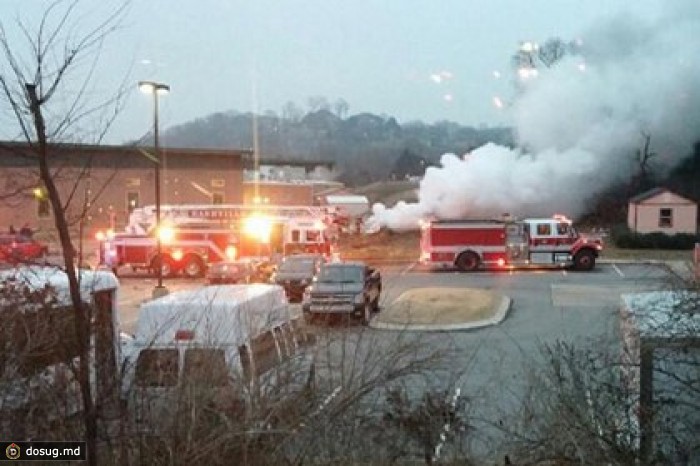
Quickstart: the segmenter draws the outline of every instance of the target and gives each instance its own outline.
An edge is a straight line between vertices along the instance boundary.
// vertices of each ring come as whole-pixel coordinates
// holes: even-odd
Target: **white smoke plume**
[[[417,203],[399,203],[391,208],[375,203],[368,225],[398,230],[418,228],[420,220],[428,218],[497,217],[504,213],[523,216],[563,213],[574,217],[584,212],[592,196],[619,179],[628,179],[636,168],[633,156],[643,145],[645,133],[651,136],[652,150],[659,155],[654,159],[661,169],[667,169],[692,152],[692,145],[700,139],[700,33],[700,1],[669,1],[665,13],[654,20],[643,20],[627,15],[600,22],[580,37],[580,52],[566,57],[551,68],[539,70],[538,76],[527,81],[521,94],[511,108],[520,149],[512,149],[488,144],[461,157],[454,154],[443,154],[439,167],[428,168],[420,185]]]

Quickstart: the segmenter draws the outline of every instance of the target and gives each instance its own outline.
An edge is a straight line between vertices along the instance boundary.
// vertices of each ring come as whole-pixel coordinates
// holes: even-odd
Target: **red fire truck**
[[[557,267],[572,267],[578,270],[590,270],[594,268],[596,259],[603,247],[601,239],[581,236],[566,217],[558,215],[550,218],[516,220],[508,219],[476,219],[431,221],[423,223],[421,229],[421,263],[439,267],[456,267],[462,271],[471,271],[481,268],[504,268],[552,266]]]
[[[321,217],[303,217],[304,209],[275,211],[277,215],[270,215],[254,211],[249,206],[229,205],[166,206],[162,211],[160,232],[162,261],[158,259],[154,209],[147,208],[134,212],[125,233],[111,234],[99,232],[101,265],[110,268],[116,272],[118,267],[128,266],[135,270],[142,269],[155,269],[160,261],[164,276],[172,276],[180,272],[189,277],[201,277],[210,263],[241,258],[265,260],[276,254],[289,254],[299,252],[314,252],[330,254],[330,244],[326,232],[326,226]],[[272,213],[271,208],[263,211]]]
[[[209,227],[202,225],[193,225],[186,227],[169,227],[161,229],[162,276],[173,276],[180,272],[189,277],[198,277],[203,275],[208,263],[236,259],[236,237],[230,229]],[[100,243],[100,262],[102,266],[109,267],[116,273],[119,266],[130,266],[133,270],[146,269],[153,270],[158,267],[157,242],[155,229],[147,234],[120,233],[106,236]]]

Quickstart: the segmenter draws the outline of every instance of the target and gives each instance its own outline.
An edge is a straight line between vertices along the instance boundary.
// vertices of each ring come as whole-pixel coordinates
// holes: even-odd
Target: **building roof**
[[[148,145],[135,145],[131,144],[121,145],[109,145],[66,143],[51,142],[48,147],[61,150],[70,150],[93,151],[105,152],[112,151],[131,151],[140,149],[153,150],[153,147]],[[160,150],[164,152],[180,154],[224,154],[229,153],[243,155],[253,154],[250,149],[219,149],[203,148],[181,147],[172,147],[161,145]],[[16,141],[0,141],[0,148],[9,149],[26,149],[31,147],[28,143]]]
[[[368,197],[361,195],[346,195],[334,194],[330,194],[325,196],[326,200],[329,204],[368,204],[369,202]]]
[[[335,167],[335,162],[331,160],[311,160],[299,158],[296,159],[287,157],[265,156],[259,158],[258,165],[277,166],[290,166],[297,167],[314,168],[318,166],[324,166],[331,170]]]
[[[139,154],[142,150],[151,153],[155,153],[154,147],[145,145],[141,146],[129,145],[98,145],[92,144],[58,143],[51,142],[48,146],[50,151],[57,154],[83,154],[100,158],[117,155],[122,156],[126,154]],[[252,164],[252,151],[245,149],[214,149],[180,148],[161,146],[160,150],[161,154],[171,157],[225,156],[238,158],[245,164]],[[14,157],[4,157],[5,154],[22,159],[27,159],[34,156],[35,147],[25,142],[11,141],[0,141],[0,152],[4,156],[0,158],[5,166],[13,166]]]
[[[673,192],[666,188],[662,187],[656,187],[630,198],[629,202],[633,204],[638,204],[664,193],[670,193],[691,203],[695,203],[692,200],[685,198]]]
[[[656,187],[654,188],[636,195],[630,198],[629,202],[634,203],[639,203],[656,196],[664,192],[669,191],[665,188],[661,187]]]

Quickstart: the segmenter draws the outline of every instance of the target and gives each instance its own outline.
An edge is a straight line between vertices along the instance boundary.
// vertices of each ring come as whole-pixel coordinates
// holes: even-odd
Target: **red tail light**
[[[179,341],[187,341],[194,340],[194,338],[195,334],[193,330],[187,330],[181,329],[176,331],[174,340]]]

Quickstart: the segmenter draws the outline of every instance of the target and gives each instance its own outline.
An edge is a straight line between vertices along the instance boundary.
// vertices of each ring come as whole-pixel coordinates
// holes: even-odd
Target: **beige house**
[[[698,230],[697,203],[674,193],[665,188],[658,187],[633,197],[629,201],[627,226],[633,231],[640,233],[662,232],[668,234],[684,233],[696,234]]]

